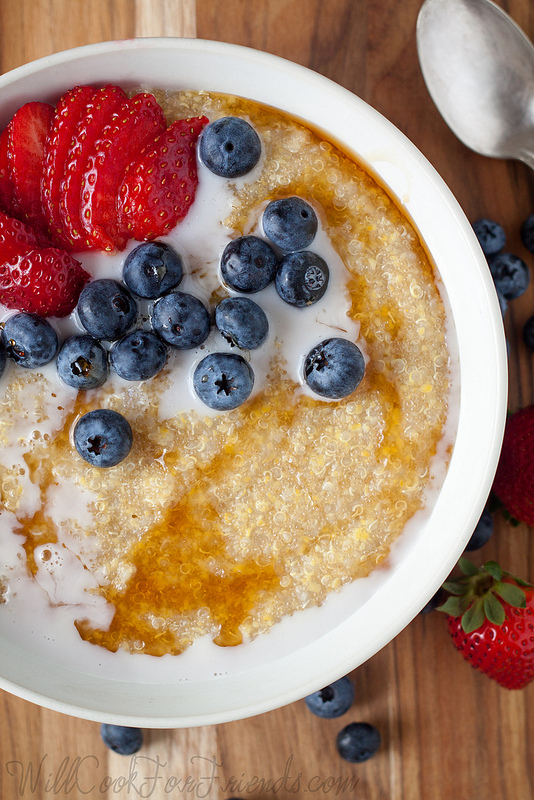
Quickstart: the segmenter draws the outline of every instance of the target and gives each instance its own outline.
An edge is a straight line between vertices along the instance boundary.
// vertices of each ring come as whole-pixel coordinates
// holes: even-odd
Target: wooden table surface
[[[342,720],[320,720],[310,715],[302,701],[253,719],[211,727],[174,731],[146,731],[144,746],[137,761],[110,753],[100,741],[99,725],[46,710],[0,692],[2,720],[0,740],[0,795],[3,799],[59,797],[189,797],[217,800],[234,796],[262,800],[275,796],[300,800],[313,793],[318,800],[333,797],[361,800],[500,800],[533,797],[534,725],[534,685],[520,692],[507,692],[468,666],[449,643],[443,616],[436,613],[418,617],[388,646],[355,672],[356,703]],[[470,219],[486,216],[499,220],[506,229],[509,250],[522,256],[533,268],[534,260],[519,243],[519,224],[534,208],[532,173],[522,164],[489,160],[471,153],[454,138],[431,103],[420,73],[415,46],[415,22],[422,0],[93,0],[2,0],[0,7],[0,67],[3,72],[49,53],[101,40],[156,35],[216,39],[252,46],[307,65],[358,94],[392,121],[420,148],[446,180]],[[534,401],[533,357],[521,343],[521,325],[534,311],[533,287],[507,311],[506,324],[510,348],[510,409],[516,409]],[[475,555],[481,561],[495,557],[509,570],[534,580],[534,544],[527,526],[512,527],[498,519],[493,540]],[[361,765],[349,765],[337,756],[334,737],[343,724],[360,719],[374,723],[382,733],[383,745],[377,757]],[[534,18],[529,0],[501,2],[532,38],[534,34]]]

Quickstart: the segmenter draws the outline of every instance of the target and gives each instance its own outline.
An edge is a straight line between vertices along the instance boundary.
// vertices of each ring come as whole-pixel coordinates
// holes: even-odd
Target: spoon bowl
[[[534,168],[534,46],[517,24],[498,6],[489,0],[426,0],[419,13],[416,30],[418,54],[423,75],[432,99],[448,125],[460,140],[471,149],[485,156],[518,159]]]

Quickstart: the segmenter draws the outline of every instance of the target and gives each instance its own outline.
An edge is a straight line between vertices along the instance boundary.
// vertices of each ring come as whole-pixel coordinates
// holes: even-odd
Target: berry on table
[[[253,127],[245,120],[238,117],[224,117],[209,124],[202,133],[199,140],[199,154],[202,161],[209,170],[220,177],[235,178],[243,176],[252,170],[259,160],[261,155],[261,141]]]
[[[46,365],[54,359],[57,353],[59,344],[56,332],[47,320],[35,314],[21,312],[7,319],[4,326],[3,339],[7,355],[20,366],[27,369],[33,369]]]
[[[521,238],[523,243],[525,247],[529,252],[534,253],[534,214],[531,214],[524,220],[521,226],[520,231]]]
[[[325,261],[318,255],[309,251],[300,251],[283,256],[275,277],[275,286],[278,294],[286,303],[299,308],[304,308],[315,303],[323,297],[327,289],[329,278],[329,268]]]
[[[141,749],[143,742],[143,734],[141,729],[137,728],[107,724],[102,724],[100,730],[102,739],[105,745],[114,752],[120,755],[132,755],[136,753]]]
[[[465,550],[469,552],[479,549],[487,543],[493,534],[494,524],[494,520],[490,511],[486,508],[483,512],[467,545],[466,546]]]
[[[529,269],[526,263],[519,257],[510,253],[499,253],[488,258],[488,262],[497,292],[507,300],[512,300],[517,298],[525,292],[530,282],[530,276]]]
[[[443,602],[443,591],[440,586],[440,588],[429,600],[421,610],[419,614],[425,615],[430,613],[437,609]]]
[[[501,453],[493,485],[493,491],[509,513],[516,519],[534,527],[534,404],[513,413],[507,420]]]
[[[83,459],[93,466],[107,468],[117,465],[127,457],[131,449],[133,441],[132,429],[124,416],[114,410],[106,409],[97,409],[81,416],[74,427],[73,438],[76,450]]]
[[[253,293],[262,290],[274,280],[278,264],[278,259],[273,249],[268,243],[256,236],[244,236],[233,240],[225,247],[221,259],[221,275],[226,285],[237,291],[245,293]]]
[[[89,334],[98,339],[111,340],[117,339],[131,328],[137,316],[137,305],[127,288],[113,279],[102,279],[89,282],[81,292],[77,306],[77,310],[80,321]]]
[[[490,219],[482,218],[475,221],[472,226],[482,250],[486,256],[494,255],[502,250],[506,243],[506,237],[503,227],[498,223]]]
[[[139,245],[127,255],[123,268],[123,280],[133,294],[139,297],[149,299],[156,299],[179,285],[183,276],[183,262],[179,254],[169,245],[163,242],[146,242]]]
[[[355,695],[354,685],[348,676],[345,676],[331,684],[305,698],[306,705],[311,712],[317,716],[325,718],[335,718],[340,716],[347,712],[353,703]]]
[[[213,353],[202,359],[197,366],[193,375],[193,384],[195,391],[202,402],[210,408],[217,410],[231,410],[241,405],[248,398],[252,391],[254,380],[254,374],[248,363],[239,354]]]
[[[96,339],[87,334],[69,336],[62,344],[58,354],[56,365],[58,374],[61,380],[69,386],[80,390],[94,389],[104,384],[108,375],[108,356],[106,351]]]
[[[123,336],[112,348],[110,354],[110,360],[113,370],[122,378],[129,381],[142,381],[154,377],[165,365],[168,355],[167,347],[156,334],[150,331],[137,330]]]
[[[244,297],[232,297],[223,299],[215,308],[215,324],[223,336],[231,345],[248,350],[255,349],[261,346],[266,340],[269,330],[268,318],[262,308],[250,298]]]
[[[521,689],[534,679],[534,587],[502,570],[496,562],[491,561],[478,568],[465,558],[459,560],[461,576],[445,582],[443,588],[451,594],[446,601],[438,610],[447,614],[448,631],[456,648],[471,665],[507,689]]]
[[[316,234],[318,226],[317,216],[311,205],[299,197],[294,196],[269,202],[263,213],[262,222],[264,234],[271,242],[283,250],[289,252],[306,249],[311,245]]]
[[[168,344],[178,349],[192,349],[203,343],[209,334],[211,326],[211,322],[209,312],[201,301],[192,295],[178,291],[173,291],[155,302],[152,313],[152,326],[156,333]]]
[[[336,740],[337,750],[342,758],[351,763],[361,763],[366,761],[375,755],[380,747],[381,743],[381,737],[377,728],[369,723],[361,722],[353,722],[344,727],[339,733]]]
[[[339,399],[350,395],[357,387],[363,378],[365,370],[365,361],[361,351],[351,340],[335,337],[323,341],[309,352],[304,363],[304,377],[307,384],[316,394],[329,399]]]

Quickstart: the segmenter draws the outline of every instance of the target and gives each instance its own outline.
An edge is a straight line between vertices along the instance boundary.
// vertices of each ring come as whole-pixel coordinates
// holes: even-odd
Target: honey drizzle
[[[109,586],[102,589],[104,598],[116,608],[109,630],[94,629],[84,620],[77,621],[76,626],[83,639],[114,652],[122,646],[156,656],[178,654],[191,644],[191,636],[177,633],[177,618],[193,614],[203,608],[214,622],[214,643],[220,646],[232,646],[242,643],[243,637],[240,628],[264,592],[270,593],[278,589],[283,572],[281,564],[260,564],[253,560],[237,561],[227,555],[226,546],[217,511],[206,499],[209,495],[209,485],[233,462],[237,447],[229,444],[214,458],[187,495],[170,510],[164,520],[147,533],[130,551],[128,560],[135,570],[125,589]],[[240,447],[244,438],[256,436],[254,410],[265,405],[266,399],[263,393],[251,404],[249,417],[240,432]],[[271,406],[280,425],[294,415],[294,409]],[[166,455],[167,462],[172,469],[173,453]]]

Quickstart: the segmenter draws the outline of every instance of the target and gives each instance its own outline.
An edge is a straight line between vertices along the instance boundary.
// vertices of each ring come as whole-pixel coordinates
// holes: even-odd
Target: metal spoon
[[[479,153],[490,157],[519,159],[534,169],[534,46],[512,19],[500,8],[489,0],[425,0],[419,13],[416,30],[418,53],[423,75],[433,101],[451,129],[465,145]]]

